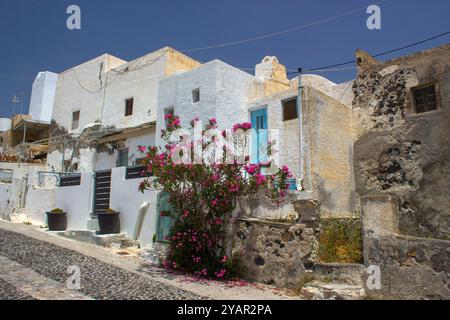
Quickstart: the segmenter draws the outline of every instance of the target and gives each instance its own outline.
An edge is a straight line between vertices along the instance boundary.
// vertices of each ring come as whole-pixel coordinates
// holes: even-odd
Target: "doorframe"
[[[270,138],[269,129],[270,124],[269,119],[269,113],[268,111],[269,107],[266,103],[266,105],[262,105],[257,107],[250,108],[248,109],[249,113],[248,112],[249,122],[252,123],[252,130],[256,130],[253,126],[252,119],[252,115],[251,117],[252,112],[255,112],[266,109],[266,116],[267,132],[268,142]],[[251,139],[250,154],[252,154],[253,148],[253,142]],[[251,162],[251,157],[250,160]]]

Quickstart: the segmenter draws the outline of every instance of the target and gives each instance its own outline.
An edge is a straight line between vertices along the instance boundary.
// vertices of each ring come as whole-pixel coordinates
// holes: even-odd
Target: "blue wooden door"
[[[165,192],[160,192],[158,195],[157,212],[158,216],[157,227],[157,241],[167,241],[166,236],[168,236],[173,225],[175,220],[170,216],[161,216],[160,213],[161,211],[168,212],[172,210],[171,206],[169,202],[169,193]]]
[[[251,112],[252,136],[251,158],[251,162],[255,163],[267,161],[268,157],[267,153],[268,141],[267,118],[267,109],[263,108]]]

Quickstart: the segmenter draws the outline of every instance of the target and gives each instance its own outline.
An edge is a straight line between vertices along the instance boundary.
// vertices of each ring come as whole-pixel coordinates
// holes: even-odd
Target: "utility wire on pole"
[[[298,120],[299,142],[299,181],[297,185],[297,189],[299,190],[303,190],[303,181],[304,177],[303,168],[303,135],[302,128],[303,130],[302,119],[302,72],[303,72],[302,68],[298,68],[298,89],[297,106]]]

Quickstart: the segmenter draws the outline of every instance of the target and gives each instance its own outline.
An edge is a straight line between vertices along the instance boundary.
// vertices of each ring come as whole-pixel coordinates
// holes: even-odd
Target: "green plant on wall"
[[[362,227],[360,219],[323,219],[321,222],[321,232],[319,238],[319,258],[322,262],[355,263],[362,263]]]

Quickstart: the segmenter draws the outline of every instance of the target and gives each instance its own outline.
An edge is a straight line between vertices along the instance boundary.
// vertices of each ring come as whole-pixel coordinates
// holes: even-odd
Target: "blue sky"
[[[32,81],[38,72],[48,70],[58,73],[104,53],[109,53],[125,60],[131,60],[167,45],[179,50],[201,47],[248,38],[314,22],[378,2],[380,0],[277,0],[231,0],[223,1],[207,0],[175,1],[151,0],[0,0],[0,116],[10,116],[12,112],[11,96],[24,92],[23,112],[28,110]],[[269,38],[238,45],[188,53],[192,57],[201,61],[208,61],[216,58],[238,67],[251,68],[266,55],[274,55],[291,70],[299,67],[310,68],[351,60],[357,48],[362,48],[372,54],[404,45],[450,30],[450,0],[388,0],[380,5],[382,12],[382,30],[369,30],[366,26],[367,14],[362,10],[347,16],[299,30]],[[66,8],[72,4],[80,5],[82,15],[82,30],[71,31],[66,28]],[[433,47],[450,42],[450,35],[412,48],[383,57],[382,60]],[[340,71],[325,74],[331,81],[342,82],[354,78],[354,71]]]

